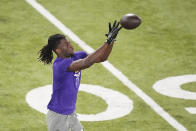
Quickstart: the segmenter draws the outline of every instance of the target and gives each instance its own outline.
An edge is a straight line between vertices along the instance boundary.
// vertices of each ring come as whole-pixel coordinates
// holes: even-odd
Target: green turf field
[[[167,112],[186,128],[191,131],[196,131],[196,114],[190,114],[183,108],[188,107],[196,107],[196,100],[188,100],[175,98],[162,95],[158,93],[152,88],[153,84],[159,80],[172,76],[179,76],[189,74],[196,74],[196,1],[192,0],[187,1],[179,0],[150,0],[146,1],[136,0],[55,0],[37,0],[42,5],[90,46],[95,49],[99,47],[106,39],[104,34],[108,32],[108,22],[115,20],[119,20],[122,15],[132,12],[138,14],[142,19],[142,24],[138,29],[130,31],[122,29],[118,37],[108,61],[121,71],[134,83],[161,106]],[[0,116],[1,120],[0,125],[0,131],[47,131],[45,119],[45,115],[29,107],[25,100],[25,94],[34,88],[52,83],[52,65],[45,66],[41,63],[38,63],[36,59],[38,57],[37,53],[47,41],[49,35],[57,33],[62,33],[52,24],[41,15],[24,0],[0,0],[0,67],[1,71],[0,76]],[[155,112],[141,99],[132,91],[124,85],[100,64],[95,64],[90,68],[82,72],[82,83],[100,85],[120,92],[128,96],[134,103],[134,109],[130,114],[118,119],[96,122],[81,122],[86,131],[171,131],[176,130]],[[77,102],[77,108],[76,112],[85,114],[92,113],[96,113],[106,110],[107,104],[101,99],[93,95],[87,93],[79,92]],[[189,91],[196,92],[196,82],[183,84],[182,89]],[[82,50],[79,46],[72,42],[76,50]]]

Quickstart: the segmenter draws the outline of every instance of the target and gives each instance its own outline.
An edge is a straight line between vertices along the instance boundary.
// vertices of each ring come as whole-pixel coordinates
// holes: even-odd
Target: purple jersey
[[[81,75],[81,71],[79,70],[80,71],[71,72],[67,71],[67,69],[72,62],[79,59],[85,58],[87,55],[88,54],[83,51],[77,51],[79,52],[75,52],[73,57],[69,58],[65,58],[63,59],[59,57],[58,57],[54,60],[53,67],[53,91],[50,102],[49,103],[47,107],[49,109],[53,111],[58,113],[67,115],[72,113],[74,112],[76,107],[75,108],[76,103],[78,90],[80,83]]]

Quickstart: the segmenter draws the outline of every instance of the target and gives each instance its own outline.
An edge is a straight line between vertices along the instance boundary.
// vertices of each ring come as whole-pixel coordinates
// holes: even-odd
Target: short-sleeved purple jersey
[[[73,72],[71,72],[67,71],[67,69],[72,62],[76,60],[85,58],[87,55],[87,53],[83,51],[78,51],[76,52],[75,52],[73,57],[69,58],[65,58],[63,59],[59,57],[58,57],[54,60],[53,67],[53,90],[50,102],[49,103],[47,106],[47,108],[53,111],[58,113],[67,115],[72,113],[74,112],[76,107],[75,108],[77,97],[78,89],[80,84],[81,74],[81,70]]]

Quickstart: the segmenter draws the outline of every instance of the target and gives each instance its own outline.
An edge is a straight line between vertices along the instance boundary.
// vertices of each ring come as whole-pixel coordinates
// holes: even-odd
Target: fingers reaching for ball
[[[121,22],[117,22],[116,19],[111,27],[111,23],[109,21],[109,30],[108,34],[104,34],[107,36],[107,40],[106,40],[108,44],[113,43],[116,39],[117,36],[120,29],[122,29],[122,26],[119,27],[120,23]]]
[[[130,30],[133,29],[137,28],[141,23],[141,18],[136,15],[137,14],[130,14],[132,13],[123,15],[119,22],[117,22],[117,20],[114,21],[112,27],[110,21],[109,23],[109,30],[107,34],[104,35],[107,37],[106,43],[107,42],[109,44],[114,42],[115,41],[119,31],[123,28]],[[120,28],[119,26],[120,24]]]

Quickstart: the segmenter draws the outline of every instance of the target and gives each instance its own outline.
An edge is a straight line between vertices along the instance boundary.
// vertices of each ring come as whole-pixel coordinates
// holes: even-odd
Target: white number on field
[[[170,77],[157,81],[153,86],[154,89],[159,93],[163,95],[169,96],[172,97],[184,99],[191,100],[196,100],[196,92],[187,91],[180,88],[181,85],[184,84],[191,82],[196,82],[196,75],[184,75],[182,76],[178,76]],[[185,111],[186,109],[189,113],[193,114],[196,114],[196,107],[185,107]]]
[[[132,111],[133,107],[133,103],[132,100],[125,95],[117,91],[97,85],[83,84],[81,84],[79,88],[79,91],[83,91],[97,96],[100,97],[106,102],[107,106],[106,110],[102,112],[95,114],[81,114],[77,113],[78,115],[78,119],[81,121],[101,121],[114,119],[122,117],[128,114]],[[42,113],[46,114],[48,110],[47,109],[47,105],[49,102],[51,98],[52,90],[52,85],[47,85],[45,86],[36,88],[28,92],[26,96],[26,100],[29,105],[29,106]]]

